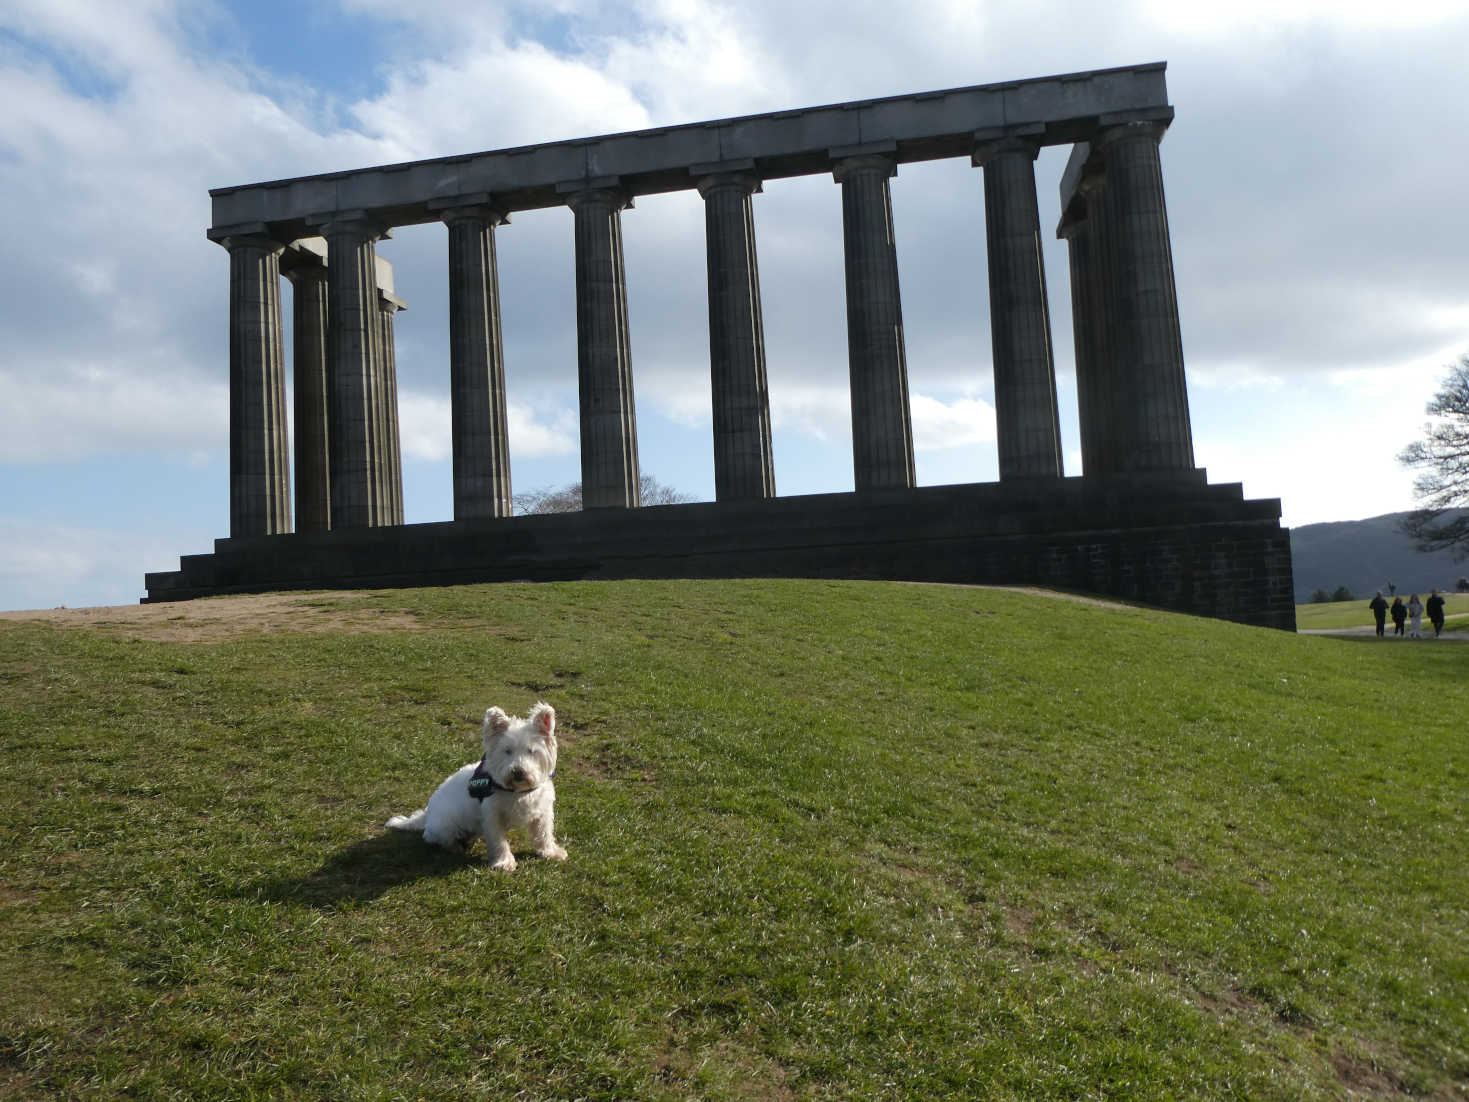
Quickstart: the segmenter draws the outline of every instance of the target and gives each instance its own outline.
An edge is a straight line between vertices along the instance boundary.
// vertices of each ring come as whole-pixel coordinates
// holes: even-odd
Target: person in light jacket
[[[1421,619],[1424,607],[1416,593],[1411,595],[1407,608],[1410,619],[1409,636],[1413,638],[1421,638]]]

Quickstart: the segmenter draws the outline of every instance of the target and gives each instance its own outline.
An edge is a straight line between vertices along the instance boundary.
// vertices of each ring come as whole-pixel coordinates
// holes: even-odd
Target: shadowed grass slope
[[[872,583],[742,581],[505,585],[323,597],[331,605],[411,611],[417,627],[369,634],[255,635],[207,643],[149,642],[100,631],[0,624],[0,1095],[48,1098],[721,1098],[1464,1096],[1469,1079],[1469,880],[1466,646],[1378,647],[1001,591]],[[379,829],[388,814],[417,807],[446,773],[477,756],[477,720],[488,703],[521,714],[543,697],[560,715],[559,832],[572,855],[565,865],[529,859],[508,876]]]

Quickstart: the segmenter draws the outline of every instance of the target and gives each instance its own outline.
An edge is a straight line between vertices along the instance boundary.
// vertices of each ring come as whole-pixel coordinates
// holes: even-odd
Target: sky
[[[1279,498],[1289,527],[1411,509],[1412,477],[1394,458],[1423,428],[1424,406],[1469,342],[1469,86],[1469,4],[1242,1],[1229,2],[909,0],[898,19],[889,0],[636,0],[416,0],[0,0],[0,514],[0,610],[135,603],[145,578],[228,535],[228,254],[207,239],[211,188],[851,100],[1162,61],[1176,117],[1161,146],[1197,461],[1216,483],[1241,483],[1248,498]],[[919,483],[990,481],[997,477],[981,172],[959,159],[902,166],[891,183]],[[839,189],[828,175],[771,181],[754,202],[779,494],[852,489]],[[622,215],[641,469],[700,501],[714,498],[702,200],[684,192],[644,198]],[[497,232],[514,491],[559,487],[579,478],[572,213],[558,209],[519,213]],[[379,245],[408,309],[396,317],[406,521],[451,520],[446,228],[404,227]],[[1080,474],[1066,245],[1054,238],[1064,146],[1036,160],[1067,475]]]

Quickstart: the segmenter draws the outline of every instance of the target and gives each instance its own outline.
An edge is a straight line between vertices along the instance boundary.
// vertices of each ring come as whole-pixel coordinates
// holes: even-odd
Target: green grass
[[[1328,630],[1352,628],[1374,628],[1374,619],[1368,604],[1371,599],[1370,594],[1349,602],[1311,603],[1296,606],[1298,630]],[[1469,630],[1469,594],[1445,593],[1446,633]],[[1422,622],[1424,634],[1432,636],[1432,628],[1425,614]],[[1390,617],[1387,622],[1387,633],[1392,633],[1393,626]],[[1419,594],[1421,600],[1426,602],[1428,593]],[[1411,594],[1402,594],[1405,604]]]
[[[865,583],[780,581],[508,585],[326,597],[316,605],[412,611],[419,628],[371,634],[273,634],[194,644],[139,641],[117,632],[0,624],[0,962],[0,1095],[30,1098],[1240,1098],[1463,1095],[1469,1088],[1469,766],[1465,760],[1469,646],[1380,647],[992,590]],[[560,713],[558,833],[572,854],[564,865],[528,858],[508,876],[379,828],[477,753],[476,718],[490,702],[522,714],[539,697]]]

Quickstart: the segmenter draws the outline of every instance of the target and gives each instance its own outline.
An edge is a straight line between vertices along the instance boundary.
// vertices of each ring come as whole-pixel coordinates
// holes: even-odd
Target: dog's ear
[[[504,711],[495,705],[486,710],[482,726],[482,738],[487,739],[506,732],[510,725],[510,719]]]
[[[551,741],[554,737],[555,723],[555,712],[552,706],[543,702],[538,702],[529,715],[528,720],[537,734],[547,741]]]

